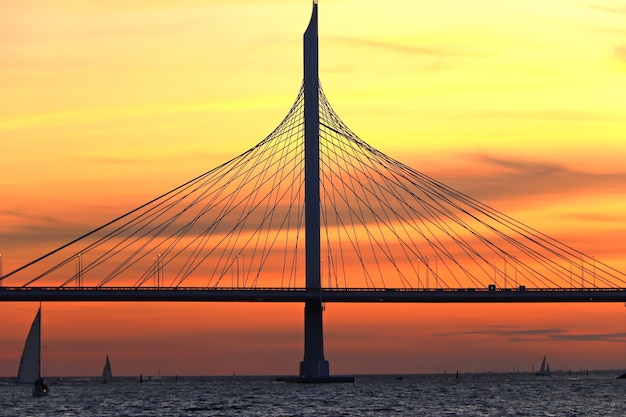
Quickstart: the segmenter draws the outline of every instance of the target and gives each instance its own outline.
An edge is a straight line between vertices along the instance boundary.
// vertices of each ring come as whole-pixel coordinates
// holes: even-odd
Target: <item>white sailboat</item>
[[[549,363],[547,363],[546,356],[544,356],[539,370],[536,373],[537,376],[550,376],[551,374]]]
[[[25,343],[21,358],[17,379],[17,383],[23,383],[34,384],[33,396],[43,396],[48,395],[48,388],[43,382],[41,375],[41,306],[32,324]]]
[[[102,373],[102,382],[105,383],[109,381],[112,377],[112,374],[110,362],[108,354],[106,356],[106,360]]]

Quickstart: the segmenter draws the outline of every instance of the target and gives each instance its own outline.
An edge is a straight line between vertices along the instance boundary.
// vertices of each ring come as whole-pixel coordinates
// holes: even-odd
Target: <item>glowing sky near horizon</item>
[[[626,168],[626,1],[417,1],[323,0],[319,6],[321,82],[329,101],[348,126],[373,147],[621,270],[626,270]],[[294,100],[302,79],[302,35],[309,18],[311,1],[70,1],[44,2],[25,0],[4,3],[0,21],[0,251],[5,273],[256,145],[282,120]],[[325,315],[326,351],[333,372],[439,372],[445,369],[486,370],[528,369],[546,353],[561,359],[553,368],[625,368],[626,329],[621,304],[554,306],[412,306],[330,305]],[[107,351],[119,373],[239,374],[295,373],[303,352],[300,305],[205,305],[47,304],[44,308],[48,374],[97,375]],[[26,332],[37,307],[27,303],[0,304],[3,321],[0,342],[0,375],[14,375]]]

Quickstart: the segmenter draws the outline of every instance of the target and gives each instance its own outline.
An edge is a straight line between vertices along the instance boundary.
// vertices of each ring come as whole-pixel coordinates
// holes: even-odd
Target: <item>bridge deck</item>
[[[564,289],[557,288],[535,289],[522,288],[510,289],[371,289],[358,288],[309,290],[302,288],[293,289],[275,288],[240,289],[236,288],[206,288],[188,287],[182,288],[128,287],[0,287],[0,301],[89,301],[108,302],[112,301],[141,302],[302,302],[309,300],[319,300],[323,302],[334,302],[349,303],[353,302],[368,303],[384,302],[395,303],[448,303],[557,302],[626,302],[626,288]]]

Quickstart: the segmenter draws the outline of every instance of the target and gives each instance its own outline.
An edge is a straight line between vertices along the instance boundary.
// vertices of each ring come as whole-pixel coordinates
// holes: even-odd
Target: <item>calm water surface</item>
[[[452,375],[359,376],[354,384],[324,384],[316,385],[279,383],[268,377],[192,377],[166,378],[140,383],[134,378],[115,378],[107,384],[102,384],[98,379],[72,378],[48,382],[53,394],[44,398],[32,398],[30,387],[15,384],[6,379],[0,381],[0,416],[386,416],[390,415],[409,416],[626,416],[626,380],[617,380],[615,372],[596,372],[591,374],[569,375],[565,374],[539,378],[530,374],[461,374],[458,380]]]

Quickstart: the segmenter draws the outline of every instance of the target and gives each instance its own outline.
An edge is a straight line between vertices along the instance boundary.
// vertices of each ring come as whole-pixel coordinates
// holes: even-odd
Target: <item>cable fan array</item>
[[[321,227],[320,266],[322,286],[329,288],[399,288],[458,289],[485,288],[490,285],[508,288],[608,288],[625,287],[626,275],[528,226],[381,153],[357,137],[336,115],[320,86],[318,94],[320,113],[320,201]],[[305,284],[304,159],[304,91],[302,87],[293,106],[278,127],[256,146],[219,166],[4,276],[3,285],[26,286],[152,287],[303,288]]]

